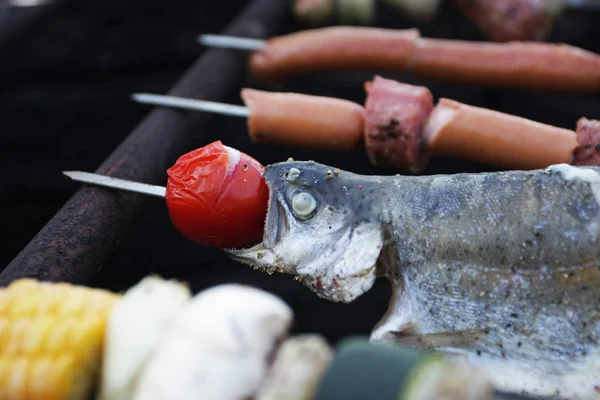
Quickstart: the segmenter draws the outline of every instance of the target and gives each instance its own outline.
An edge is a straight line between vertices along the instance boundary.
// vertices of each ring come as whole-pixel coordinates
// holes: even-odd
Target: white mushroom
[[[99,400],[131,400],[135,383],[144,367],[170,324],[173,318],[191,298],[191,291],[184,285],[175,281],[168,281],[154,276],[145,278],[127,291],[114,307],[107,322]]]
[[[254,400],[310,400],[314,399],[319,386],[334,357],[334,352],[325,339],[318,335],[300,335],[288,339],[281,345],[268,375],[257,394]]]
[[[196,295],[176,317],[166,335],[140,379],[134,396],[134,400],[190,400],[195,399],[228,400],[249,398],[255,394],[266,374],[269,366],[268,359],[278,340],[287,333],[292,320],[292,310],[276,296],[255,288],[234,284],[227,284],[208,289]]]

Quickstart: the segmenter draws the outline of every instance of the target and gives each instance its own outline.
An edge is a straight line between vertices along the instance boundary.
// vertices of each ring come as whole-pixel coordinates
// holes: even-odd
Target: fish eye
[[[306,217],[312,214],[315,209],[316,209],[317,203],[314,197],[309,193],[305,192],[301,192],[293,196],[292,203],[292,208],[294,212],[300,217]]]

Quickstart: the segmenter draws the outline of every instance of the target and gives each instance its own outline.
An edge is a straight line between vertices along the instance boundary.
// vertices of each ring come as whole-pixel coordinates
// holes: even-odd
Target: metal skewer
[[[131,96],[133,100],[139,103],[178,108],[190,110],[210,112],[217,113],[225,115],[249,118],[250,111],[247,107],[243,106],[200,100],[177,97],[165,95],[161,95],[146,93],[136,93]]]
[[[166,195],[166,188],[161,186],[146,184],[112,177],[103,175],[78,171],[63,171],[63,174],[75,181],[91,184],[104,187],[122,190],[131,192],[160,197],[164,198]]]
[[[260,50],[266,46],[266,42],[263,40],[221,35],[206,34],[198,36],[198,42],[204,46],[243,50],[252,51]]]
[[[241,50],[244,51],[255,51],[263,49],[266,45],[266,41],[264,40],[213,34],[203,34],[198,37],[198,42],[204,46],[210,47]],[[566,0],[567,8],[574,9],[578,9],[590,11],[600,11],[600,0]]]

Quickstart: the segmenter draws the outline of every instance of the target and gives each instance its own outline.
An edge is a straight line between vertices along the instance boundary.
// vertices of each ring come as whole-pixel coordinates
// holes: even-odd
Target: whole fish
[[[349,303],[370,289],[378,276],[387,277],[394,287],[388,311],[372,332],[370,340],[437,350],[460,355],[474,364],[486,369],[498,389],[536,395],[575,399],[600,398],[600,168],[555,165],[543,170],[425,176],[362,176],[313,162],[288,161],[267,166],[263,174],[271,192],[263,241],[254,247],[226,251],[235,260],[267,271],[293,274],[322,298]]]

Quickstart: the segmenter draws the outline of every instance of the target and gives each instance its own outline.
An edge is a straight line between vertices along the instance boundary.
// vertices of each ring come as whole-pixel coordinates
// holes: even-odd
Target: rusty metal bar
[[[0,274],[0,285],[5,286],[15,279],[27,277],[50,281],[67,281],[80,284],[89,282],[117,245],[146,199],[143,195],[116,192],[96,187],[83,187],[77,191],[48,223]],[[150,113],[103,163],[95,172],[116,177],[153,184],[165,183],[167,169],[179,155],[190,150],[188,146],[193,136],[201,134],[198,128],[210,118],[210,113],[187,112],[171,109],[157,108]],[[205,52],[170,91],[171,96],[194,97],[215,101],[222,101],[235,89],[240,87],[242,78],[245,74],[246,53],[231,50],[211,49]],[[280,0],[255,0],[234,19],[225,30],[223,34],[262,38],[277,34],[288,16],[288,2]]]

